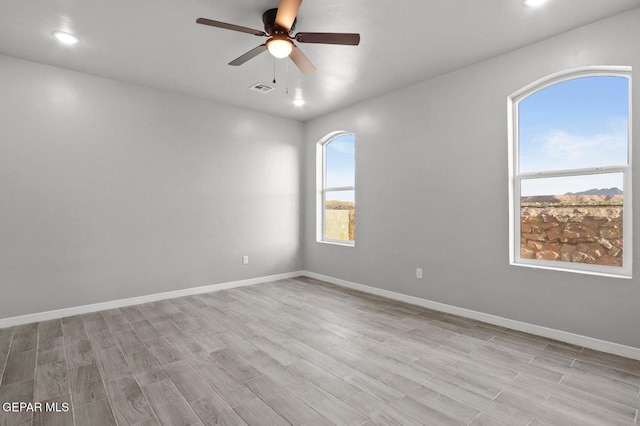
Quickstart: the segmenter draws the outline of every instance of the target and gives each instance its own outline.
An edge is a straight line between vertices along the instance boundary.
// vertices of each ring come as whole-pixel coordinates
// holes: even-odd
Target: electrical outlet
[[[242,261],[243,265],[245,265],[249,264],[249,257],[247,256],[243,256]]]
[[[418,279],[422,279],[423,277],[423,272],[422,268],[416,268],[416,278]]]

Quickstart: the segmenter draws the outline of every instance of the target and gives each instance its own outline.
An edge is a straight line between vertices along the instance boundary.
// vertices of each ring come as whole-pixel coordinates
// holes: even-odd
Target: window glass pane
[[[520,220],[521,239],[520,250],[520,258],[567,262],[582,263],[621,267],[623,263],[623,215],[624,193],[622,173],[613,173],[555,178],[526,179],[521,181]]]
[[[520,101],[518,107],[519,168],[522,173],[620,165],[626,165],[628,161],[629,82],[626,77],[606,76],[594,76],[578,78],[558,83],[536,92]]]
[[[327,191],[325,195],[325,238],[330,240],[355,241],[355,191],[349,190],[347,191]]]
[[[326,145],[325,150],[326,172],[326,188],[345,187],[355,187],[355,137],[352,133],[338,137]]]

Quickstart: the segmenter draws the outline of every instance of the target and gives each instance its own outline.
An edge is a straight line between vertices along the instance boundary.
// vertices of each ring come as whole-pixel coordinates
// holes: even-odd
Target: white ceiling
[[[315,73],[304,77],[288,59],[276,60],[266,52],[240,67],[227,66],[228,62],[265,41],[262,37],[195,24],[199,16],[262,30],[261,13],[278,5],[277,0],[0,0],[0,53],[7,55],[128,82],[160,88],[300,120],[306,120],[345,106],[497,55],[640,6],[640,0],[550,0],[540,8],[523,7],[522,0],[409,0],[402,2],[383,0],[305,0],[300,8],[296,31],[327,32],[360,32],[361,46],[297,44],[318,69]],[[50,34],[57,29],[78,34],[82,42],[72,47],[59,45]],[[250,91],[249,87],[257,82],[272,84],[275,61],[277,88],[266,95]],[[294,97],[303,97],[307,103],[302,108],[291,105]]]

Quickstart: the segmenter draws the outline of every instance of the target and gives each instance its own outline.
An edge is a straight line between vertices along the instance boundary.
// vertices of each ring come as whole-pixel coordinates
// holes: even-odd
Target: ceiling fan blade
[[[266,44],[262,44],[240,56],[229,63],[229,65],[236,66],[241,65],[263,52],[267,50]]]
[[[335,44],[342,45],[358,45],[360,41],[360,34],[356,33],[329,33],[307,32],[303,32],[296,34],[295,38],[298,42],[305,43]]]
[[[292,51],[289,56],[295,64],[300,70],[304,74],[309,74],[315,72],[316,68],[302,52],[300,49],[294,46]]]
[[[230,30],[242,32],[259,36],[266,36],[267,34],[263,31],[257,30],[250,28],[218,21],[213,20],[205,18],[197,18],[196,23]]]
[[[300,6],[303,0],[280,0],[276,17],[275,21],[276,25],[290,31],[298,12]]]

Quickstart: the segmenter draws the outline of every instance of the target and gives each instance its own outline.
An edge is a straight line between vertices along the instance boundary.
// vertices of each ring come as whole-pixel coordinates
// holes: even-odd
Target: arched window
[[[510,264],[630,278],[632,269],[631,158],[631,67],[590,67],[556,74],[531,84],[509,97],[510,175]]]
[[[355,135],[347,132],[334,132],[317,143],[317,241],[348,245],[355,245],[355,200],[356,196],[355,175]]]

